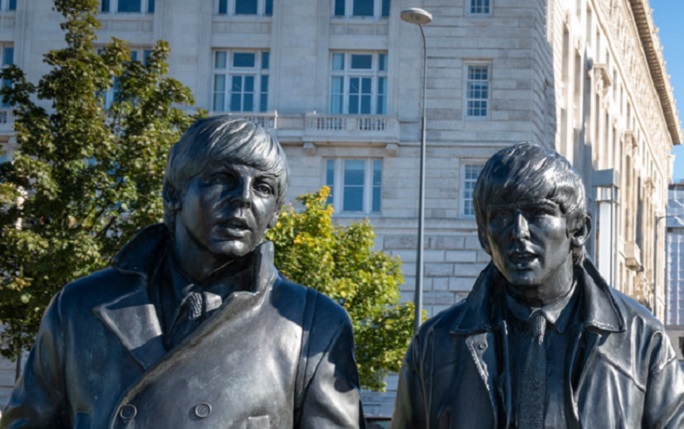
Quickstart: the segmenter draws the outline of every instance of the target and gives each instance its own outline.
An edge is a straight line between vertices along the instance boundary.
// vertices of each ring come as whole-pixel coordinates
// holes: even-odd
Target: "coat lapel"
[[[93,311],[131,354],[145,371],[149,368],[167,353],[162,340],[162,329],[154,305],[150,302],[146,284],[141,284],[135,290],[112,301],[94,308]]]

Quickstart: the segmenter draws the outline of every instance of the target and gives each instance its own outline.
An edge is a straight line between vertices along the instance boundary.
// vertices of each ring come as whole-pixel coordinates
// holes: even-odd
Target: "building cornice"
[[[673,144],[682,144],[682,132],[669,75],[667,74],[665,61],[662,53],[662,49],[652,17],[651,10],[647,0],[629,0],[629,2],[637,29],[641,45],[645,54],[650,74],[659,98],[660,103],[664,114],[668,130],[671,136]]]

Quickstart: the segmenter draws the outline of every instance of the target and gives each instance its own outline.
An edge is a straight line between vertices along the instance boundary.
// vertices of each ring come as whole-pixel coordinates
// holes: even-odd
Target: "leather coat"
[[[577,285],[581,285],[579,324],[568,326],[567,335],[571,335],[571,352],[565,362],[566,386],[564,412],[568,429],[684,428],[684,378],[674,351],[661,323],[639,304],[607,286],[591,263],[586,261]],[[393,429],[448,429],[511,428],[511,384],[509,379],[507,326],[503,316],[503,283],[497,270],[491,263],[481,274],[468,298],[427,321],[414,339],[407,353],[401,372],[392,425]]]
[[[363,425],[351,323],[343,308],[319,293],[288,281],[279,275],[272,263],[273,245],[265,242],[254,251],[253,290],[231,293],[224,305],[178,345],[168,352],[163,345],[161,324],[149,295],[149,279],[168,248],[168,233],[163,225],[155,225],[144,230],[117,255],[111,267],[69,284],[55,296],[46,313],[23,374],[0,421],[0,428],[163,428],[167,429],[210,428],[357,428]]]

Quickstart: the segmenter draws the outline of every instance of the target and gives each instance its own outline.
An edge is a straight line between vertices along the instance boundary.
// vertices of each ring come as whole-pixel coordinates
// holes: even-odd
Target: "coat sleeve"
[[[668,337],[663,331],[659,330],[652,336],[651,356],[644,408],[644,418],[643,427],[653,429],[675,429],[684,428],[684,375]]]
[[[64,340],[59,311],[60,293],[58,293],[48,307],[42,321],[33,347],[25,364],[23,372],[13,391],[9,402],[0,419],[0,429],[8,429],[51,428],[57,429],[67,427],[65,396],[65,383],[63,370],[64,358]]]
[[[406,354],[399,376],[399,380],[397,394],[395,401],[394,411],[390,428],[395,429],[423,429],[427,427],[424,403],[423,384],[420,368],[418,367],[420,346],[419,337],[415,336]]]
[[[343,309],[325,298],[318,296],[321,305],[315,306],[315,313],[307,329],[308,333],[302,352],[300,372],[303,379],[301,393],[297,395],[299,403],[297,407],[295,428],[306,429],[326,429],[340,428],[351,429],[366,428],[360,398],[358,373],[354,353],[354,344],[352,327],[348,316]]]

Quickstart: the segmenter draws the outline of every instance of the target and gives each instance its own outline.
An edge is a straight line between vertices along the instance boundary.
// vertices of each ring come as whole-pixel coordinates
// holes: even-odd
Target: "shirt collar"
[[[530,307],[520,303],[507,292],[505,294],[505,304],[508,312],[516,318],[522,321],[528,321],[536,312],[541,311],[547,321],[554,325],[558,332],[563,333],[567,327],[576,306],[577,300],[577,281],[575,281],[570,289],[561,299],[542,307]]]

